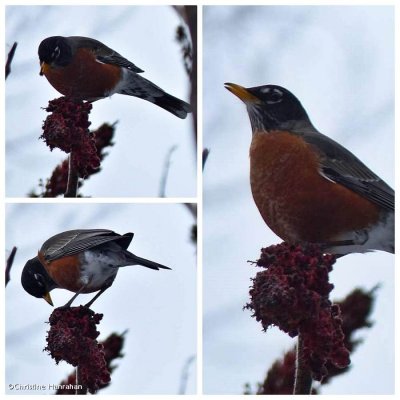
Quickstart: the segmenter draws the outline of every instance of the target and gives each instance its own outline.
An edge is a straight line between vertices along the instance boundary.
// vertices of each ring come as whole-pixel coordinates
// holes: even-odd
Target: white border
[[[2,203],[0,218],[2,226],[0,235],[1,247],[5,255],[5,205],[11,203],[49,203],[53,204],[78,203],[82,204],[97,203],[131,203],[144,204],[198,203],[198,226],[197,311],[197,395],[186,395],[186,399],[197,399],[206,398],[210,400],[221,399],[222,395],[201,395],[202,389],[202,327],[202,299],[202,262],[203,244],[202,240],[203,230],[202,220],[203,216],[202,179],[202,163],[201,158],[203,146],[202,139],[202,117],[203,113],[202,94],[202,51],[203,47],[202,38],[202,8],[198,9],[198,125],[197,174],[198,178],[197,187],[197,198],[107,198],[57,199],[5,198],[5,140],[4,136],[5,126],[5,106],[4,101],[5,85],[3,79],[1,85],[3,95],[1,99],[2,140],[0,145],[2,157],[0,157],[0,196]],[[187,1],[176,0],[172,4],[179,5],[215,6],[244,5],[323,5],[329,6],[350,5],[388,5],[395,6],[395,61],[396,71],[400,70],[398,41],[400,16],[400,5],[395,1],[383,1],[361,0],[345,1],[341,0],[333,1],[311,1],[305,2],[300,0],[284,1],[253,1],[249,3],[242,1],[217,1],[209,0]],[[34,2],[29,1],[13,2],[2,2],[1,13],[1,20],[5,28],[5,5],[12,5],[104,5],[171,5],[171,1],[155,0],[137,2],[133,1],[103,1],[80,1],[74,0],[58,2],[52,1],[38,0]],[[399,362],[399,346],[396,345],[395,395],[385,397],[398,397],[400,385]],[[398,128],[398,118],[400,110],[400,103],[396,100],[395,107],[395,151],[400,150],[400,142]],[[5,360],[3,355],[1,362],[0,397],[4,398],[5,382]],[[138,399],[154,400],[162,398],[169,399],[180,399],[179,395],[151,396],[133,396]],[[4,321],[4,303],[1,309],[2,322],[0,326],[0,333],[3,340],[0,349],[4,355],[5,336]],[[5,33],[3,28],[1,32],[1,42],[4,66],[5,60]],[[396,313],[395,330],[395,337],[399,337],[400,333],[398,312]],[[225,395],[223,399],[244,399],[250,396],[236,395]],[[399,92],[399,79],[395,76],[395,87],[396,99]],[[395,298],[397,310],[399,310],[400,293],[397,289]],[[400,172],[400,164],[399,157],[395,157],[395,170]],[[398,284],[400,273],[395,271],[395,279]],[[399,250],[400,239],[396,236],[396,246]],[[365,396],[351,396],[354,399],[365,399]],[[396,174],[396,187],[398,187],[399,174]],[[17,395],[12,397],[17,399],[28,396]],[[106,395],[102,398],[115,398],[116,396]],[[286,398],[292,396],[269,396],[273,397]],[[333,399],[340,396],[329,396]],[[346,398],[350,396],[342,396],[339,398]],[[365,362],[373,362],[371,359]],[[4,291],[2,297],[4,302]],[[384,396],[374,396],[380,398]]]

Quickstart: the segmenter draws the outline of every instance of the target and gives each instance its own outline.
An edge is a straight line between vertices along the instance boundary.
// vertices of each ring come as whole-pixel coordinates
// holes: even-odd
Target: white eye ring
[[[56,46],[51,56],[53,60],[54,59],[57,59],[59,57],[60,53],[60,48],[57,46]]]
[[[39,286],[44,287],[43,279],[41,275],[35,273],[34,276],[35,279]]]

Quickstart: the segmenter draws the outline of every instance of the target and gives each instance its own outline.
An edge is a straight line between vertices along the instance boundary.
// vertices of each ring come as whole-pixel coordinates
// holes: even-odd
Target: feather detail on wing
[[[120,235],[110,230],[94,229],[88,230],[74,230],[63,232],[52,237],[44,243],[40,251],[43,254],[46,261],[51,261],[63,257],[73,255],[88,250],[105,243],[115,241],[124,249],[127,249],[133,237],[133,233],[128,233],[124,235]]]
[[[319,133],[307,133],[303,135],[305,141],[316,148],[319,155],[321,170],[321,174],[325,177],[350,189],[372,202],[389,211],[394,211],[394,190],[388,185],[348,150],[333,140]]]

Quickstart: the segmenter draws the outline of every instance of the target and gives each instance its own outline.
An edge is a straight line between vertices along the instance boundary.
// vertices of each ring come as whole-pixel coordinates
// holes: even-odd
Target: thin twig
[[[180,383],[179,391],[178,394],[183,396],[186,392],[188,379],[189,377],[189,369],[191,365],[194,361],[196,357],[193,355],[189,357],[188,357],[182,369]]]
[[[204,171],[205,164],[207,160],[210,153],[210,149],[206,148],[204,148],[202,154],[202,170]]]
[[[71,152],[69,156],[68,180],[67,184],[67,188],[65,193],[64,196],[65,197],[71,198],[72,197],[76,198],[77,196],[78,181],[79,177],[78,172],[73,162],[73,152]]]
[[[299,333],[298,338],[297,348],[296,355],[296,369],[295,373],[294,394],[308,395],[311,393],[312,385],[312,379],[310,369],[305,361],[304,352],[304,344],[303,339],[301,333]]]
[[[165,197],[166,191],[166,187],[168,176],[169,171],[171,163],[172,156],[173,152],[179,147],[177,145],[173,145],[169,150],[165,158],[163,173],[160,182],[159,197]]]
[[[5,78],[6,80],[11,71],[11,65],[15,52],[17,46],[17,42],[14,42],[8,54],[8,55],[5,67]]]
[[[78,364],[75,371],[76,371],[75,390],[75,395],[86,395],[88,391],[88,390],[87,386],[81,383],[81,379],[79,366]]]
[[[192,242],[196,247],[197,245],[197,228],[198,230],[197,221],[197,204],[195,203],[183,203],[183,205],[191,214],[194,220],[194,222],[192,226],[191,227],[190,234],[190,238]]]
[[[197,204],[195,203],[183,203],[184,206],[188,209],[192,216],[193,216],[194,220],[197,220]]]
[[[18,248],[14,246],[7,260],[5,272],[5,286],[7,286],[7,285],[10,280],[10,272],[15,256],[17,249]]]

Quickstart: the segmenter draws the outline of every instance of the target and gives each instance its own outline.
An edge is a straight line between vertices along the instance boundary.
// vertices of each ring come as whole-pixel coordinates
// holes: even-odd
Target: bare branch
[[[188,357],[182,369],[180,383],[179,391],[178,394],[183,396],[186,392],[187,384],[189,376],[189,370],[191,365],[194,361],[196,357],[193,355],[189,357]]]
[[[195,149],[197,145],[197,6],[172,6],[186,25],[190,34],[190,40],[188,40],[187,36],[183,29],[178,28],[178,41],[181,43],[184,57],[184,63],[187,70],[187,62],[189,58],[190,60],[191,67],[189,71],[191,84],[190,93],[190,102],[192,110],[193,122],[193,128]]]
[[[197,204],[195,203],[184,203],[183,205],[187,208],[195,220],[197,219]]]
[[[17,46],[17,42],[14,42],[8,54],[8,55],[5,67],[5,78],[6,80],[11,71],[11,64],[14,57],[15,51]]]
[[[18,248],[14,246],[7,260],[5,272],[5,286],[7,286],[7,285],[10,280],[10,272],[15,256],[17,249]]]
[[[210,149],[206,148],[204,148],[202,154],[202,168],[204,171],[205,164],[207,160],[210,153]]]
[[[69,156],[69,162],[68,179],[66,193],[65,191],[64,197],[70,198],[73,197],[77,197],[77,193],[79,177],[77,169],[74,164],[73,159],[73,152],[71,152]]]
[[[294,390],[293,394],[298,395],[307,395],[311,394],[312,384],[312,380],[311,373],[310,369],[308,365],[308,361],[305,357],[303,347],[304,347],[303,338],[301,333],[299,333],[298,338],[297,348],[296,355],[296,370],[295,377]]]
[[[164,166],[162,175],[160,183],[159,196],[160,197],[165,197],[167,180],[168,178],[169,169],[171,164],[172,155],[173,153],[178,147],[177,145],[173,145],[169,150],[165,158]]]
[[[193,51],[192,60],[191,83],[191,88],[190,101],[192,108],[193,118],[194,140],[197,146],[197,6],[185,6],[187,17],[188,25],[191,37]]]

